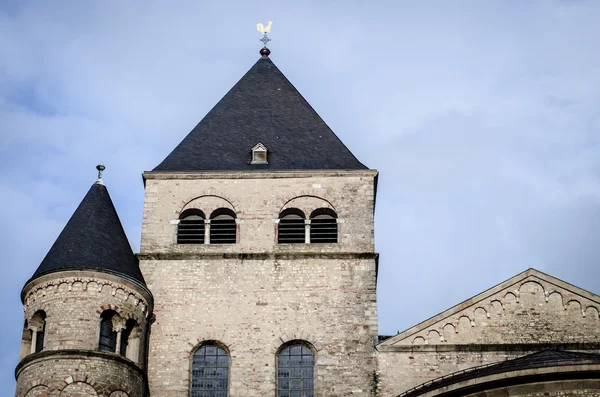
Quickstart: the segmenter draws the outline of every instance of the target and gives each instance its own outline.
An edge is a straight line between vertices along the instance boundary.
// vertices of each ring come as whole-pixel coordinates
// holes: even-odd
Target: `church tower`
[[[153,298],[146,285],[105,185],[100,176],[92,186],[36,271],[23,288],[21,297],[24,305],[25,319],[21,349],[21,359],[15,371],[17,379],[16,397],[91,397],[95,396],[126,397],[147,397],[146,360],[148,321],[152,312]],[[105,167],[98,166],[100,173]]]
[[[214,397],[270,396],[289,397],[336,396],[373,396],[377,377],[373,345],[377,334],[376,284],[377,255],[374,251],[373,220],[377,174],[360,163],[269,58],[270,51],[263,47],[260,59],[156,168],[144,173],[145,191],[140,267],[157,303],[149,342],[148,375],[151,396]]]

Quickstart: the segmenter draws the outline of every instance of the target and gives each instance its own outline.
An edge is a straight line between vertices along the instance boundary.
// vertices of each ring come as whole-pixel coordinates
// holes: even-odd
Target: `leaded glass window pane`
[[[194,353],[192,365],[192,376],[191,397],[227,397],[228,383],[229,357],[227,353],[221,348],[215,345],[204,345]]]
[[[108,352],[115,353],[116,345],[117,333],[113,331],[113,326],[112,319],[116,314],[116,312],[109,310],[102,313],[102,317],[100,325],[99,350]]]
[[[300,344],[285,347],[279,354],[278,359],[278,377],[277,379],[278,397],[314,397],[314,357],[311,350],[307,347]]]

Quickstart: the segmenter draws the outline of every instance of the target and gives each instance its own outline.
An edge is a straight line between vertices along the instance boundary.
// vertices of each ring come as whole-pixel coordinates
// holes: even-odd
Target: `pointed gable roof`
[[[252,67],[183,140],[153,171],[169,172],[299,170],[353,170],[366,169],[341,141],[268,57],[264,54]],[[260,142],[269,149],[268,164],[250,164],[251,149]]]
[[[131,248],[106,187],[99,180],[89,190],[32,277],[28,282],[43,275],[59,271],[78,270],[93,270],[115,274],[139,283],[145,286],[145,282],[139,268],[138,261]]]
[[[539,297],[544,302],[548,302],[548,298],[558,294],[562,306],[560,310],[564,312],[570,303],[578,306],[579,317],[585,317],[582,312],[588,309],[594,310],[596,320],[600,309],[600,296],[573,285],[535,269],[530,268],[507,280],[428,319],[394,336],[387,337],[377,346],[380,350],[401,345],[411,345],[416,338],[426,338],[429,331],[440,333],[446,324],[456,324],[457,320],[463,317],[473,321],[474,313],[477,309],[489,306],[491,300],[503,304],[497,300],[510,295],[516,299],[522,286],[529,283],[539,284],[540,288],[544,290],[543,295]],[[481,339],[476,339],[472,333],[465,337],[461,343],[481,343]],[[588,340],[600,338],[600,328],[594,327],[595,332],[587,336]],[[504,343],[508,343],[510,335],[504,333],[503,337]],[[495,333],[500,334],[500,324],[495,324]],[[531,337],[530,343],[542,343],[541,339],[535,340]],[[510,321],[507,317],[502,321]],[[502,325],[512,326],[508,323]],[[548,315],[554,314],[548,311]],[[488,341],[483,343],[492,343]],[[572,327],[571,323],[568,327]]]

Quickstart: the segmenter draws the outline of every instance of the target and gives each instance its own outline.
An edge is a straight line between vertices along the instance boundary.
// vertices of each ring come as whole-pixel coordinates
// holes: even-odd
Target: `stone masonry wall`
[[[440,352],[430,349],[432,351],[398,352],[379,352],[377,356],[379,373],[379,388],[380,396],[385,397],[396,396],[411,388],[448,374],[478,366],[515,358],[534,352],[508,352],[504,351],[480,352],[467,351],[461,352],[452,351]]]
[[[229,397],[275,395],[276,379],[276,352],[286,342],[299,339],[310,343],[316,350],[315,394],[321,396],[371,396],[375,368],[373,340],[377,333],[376,297],[376,261],[373,249],[374,171],[365,172],[296,174],[280,173],[188,176],[180,175],[175,180],[161,175],[147,179],[140,261],[141,269],[157,303],[155,310],[156,321],[152,327],[148,372],[152,397],[181,397],[189,395],[191,355],[203,341],[216,340],[230,351]],[[190,207],[200,209],[207,215],[224,201],[230,203],[238,217],[238,243],[230,245],[176,245],[176,222],[180,212]],[[322,207],[334,209],[338,215],[339,244],[276,244],[277,215],[287,207],[299,208],[308,216],[312,210]]]
[[[146,180],[145,199],[142,230],[141,253],[172,253],[275,252],[288,250],[314,252],[374,252],[373,216],[374,206],[374,183],[375,171],[362,171],[343,174],[327,173],[316,174],[288,173],[190,175],[188,179],[166,179],[168,175],[146,174],[146,178],[162,178]],[[338,216],[339,243],[313,245],[293,244],[278,245],[276,241],[277,218],[280,212],[288,207],[295,207],[304,211],[307,218],[312,210],[322,207],[334,209]],[[189,208],[201,209],[207,217],[218,207],[232,208],[237,215],[238,227],[238,243],[233,245],[176,245],[177,221],[181,212]],[[179,178],[185,178],[185,175],[174,175]]]
[[[374,274],[375,265],[373,260],[302,260],[144,261],[144,272],[153,282],[152,287],[157,303],[155,310],[156,321],[152,326],[148,372],[152,396],[159,397],[189,396],[191,355],[202,341],[216,340],[226,346],[231,355],[229,386],[229,397],[275,395],[276,367],[276,353],[283,343],[293,340],[305,340],[316,348],[315,388],[319,396],[369,395],[375,369],[373,343],[377,328]]]
[[[407,390],[424,383],[458,371],[466,370],[478,366],[485,365],[521,357],[539,351],[534,349],[526,351],[514,346],[510,349],[508,344],[506,350],[486,351],[479,351],[460,348],[455,349],[451,346],[446,347],[446,351],[435,351],[435,347],[427,347],[411,352],[381,352],[377,353],[379,376],[379,396],[384,397],[397,396]],[[600,353],[600,350],[586,350],[587,352]]]
[[[101,316],[102,311],[109,309],[115,310],[124,320],[131,318],[135,320],[139,328],[137,333],[142,339],[146,336],[147,318],[152,309],[151,296],[138,285],[116,276],[90,271],[70,271],[54,273],[38,278],[25,287],[24,306],[25,318],[28,322],[39,309],[46,312],[44,350],[80,349],[85,350],[97,350],[98,346]],[[143,363],[145,342],[141,341],[138,357],[132,357],[141,367]]]
[[[397,336],[387,340],[376,348],[380,351],[378,357],[381,396],[394,396],[423,383],[458,371],[522,356],[552,345],[554,349],[581,350],[597,352],[600,345],[600,322],[597,299],[595,295],[533,272],[510,285],[503,285],[484,299],[474,298],[448,310],[450,314],[443,313]]]
[[[146,382],[142,371],[132,363],[128,363],[118,357],[111,357],[107,353],[95,352],[90,353],[73,351],[66,355],[55,352],[44,352],[35,354],[24,361],[24,365],[18,367],[18,382],[15,397],[145,397],[144,392]]]

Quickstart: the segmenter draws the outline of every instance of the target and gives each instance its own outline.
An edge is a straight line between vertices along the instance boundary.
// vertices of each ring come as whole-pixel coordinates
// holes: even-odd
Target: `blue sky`
[[[3,253],[3,276],[0,282],[2,337],[0,341],[0,395],[12,395],[23,319],[19,293],[96,177],[95,164],[106,164],[105,180],[135,252],[139,249],[143,195],[141,173],[156,166],[257,59],[261,43],[254,24],[273,20],[271,58],[361,161],[380,172],[376,220],[376,250],[381,253],[378,289],[380,334],[394,334],[532,266],[595,293],[600,293],[600,59],[598,49],[600,2],[591,0],[551,1],[268,1],[258,2],[63,1],[59,2],[0,1],[0,249]]]

